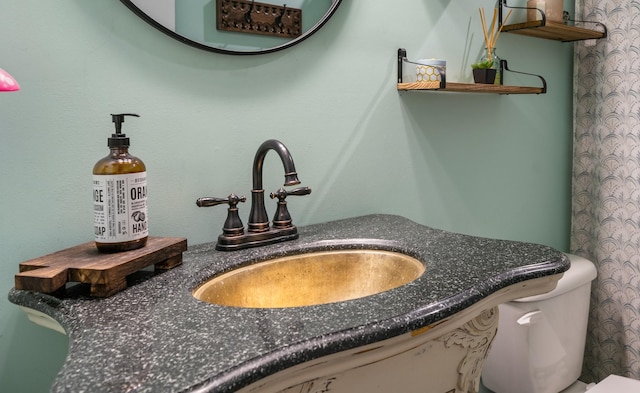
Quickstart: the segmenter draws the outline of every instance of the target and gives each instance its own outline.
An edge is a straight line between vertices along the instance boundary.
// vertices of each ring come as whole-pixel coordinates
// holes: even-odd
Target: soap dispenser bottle
[[[115,125],[115,132],[108,140],[109,154],[97,162],[93,168],[94,225],[95,233],[95,244],[99,251],[107,253],[121,252],[141,248],[146,244],[148,236],[147,194],[146,181],[146,166],[140,159],[129,154],[130,139],[122,131],[122,125],[126,116],[140,117],[135,114],[112,114],[112,120]]]

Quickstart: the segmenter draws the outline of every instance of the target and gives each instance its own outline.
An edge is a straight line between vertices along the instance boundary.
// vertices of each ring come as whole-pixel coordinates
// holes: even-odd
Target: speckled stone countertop
[[[11,302],[43,312],[61,323],[71,340],[68,356],[52,387],[52,392],[178,392],[189,391],[232,392],[276,372],[307,361],[407,333],[451,316],[501,289],[522,281],[560,273],[569,269],[569,261],[563,254],[549,247],[533,244],[473,237],[429,228],[398,216],[371,215],[299,228],[300,239],[258,248],[229,252],[216,251],[213,243],[191,247],[184,255],[183,265],[140,282],[109,298],[93,299],[81,294],[68,293],[60,298],[29,291],[11,290],[8,297]],[[246,263],[303,252],[346,248],[374,248],[405,253],[426,262],[426,272],[412,283],[383,293],[345,302],[314,306],[279,309],[251,309],[223,307],[196,300],[191,293],[197,286],[216,274]]]

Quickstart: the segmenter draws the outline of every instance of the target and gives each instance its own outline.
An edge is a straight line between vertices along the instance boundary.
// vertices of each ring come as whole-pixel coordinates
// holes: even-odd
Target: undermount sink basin
[[[215,277],[206,282],[192,293],[195,298],[209,303],[226,306],[250,308],[280,308],[316,305],[351,300],[383,292],[412,282],[424,273],[425,265],[415,258],[399,253],[377,250],[342,250],[302,254],[270,260],[239,268]]]

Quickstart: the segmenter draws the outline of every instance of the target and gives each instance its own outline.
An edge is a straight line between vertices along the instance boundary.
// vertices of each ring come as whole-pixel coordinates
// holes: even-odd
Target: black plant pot
[[[497,70],[495,69],[473,69],[473,75],[475,83],[494,84],[496,76]]]

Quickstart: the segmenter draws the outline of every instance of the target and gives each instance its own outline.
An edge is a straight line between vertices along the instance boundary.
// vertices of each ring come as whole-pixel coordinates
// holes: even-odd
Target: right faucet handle
[[[287,207],[286,197],[290,195],[303,196],[311,193],[311,189],[307,187],[300,187],[287,192],[283,187],[274,193],[270,193],[270,197],[273,199],[278,198],[278,204],[276,212],[273,219],[273,226],[280,229],[293,228],[292,220]]]
[[[237,203],[242,202],[246,202],[246,196],[239,197],[235,194],[231,193],[227,198],[203,197],[196,200],[196,205],[200,207],[208,207],[223,204],[229,204],[228,213],[223,228],[223,234],[227,236],[238,236],[244,234],[244,227],[238,213]]]
[[[279,190],[274,193],[270,194],[271,199],[278,198],[280,202],[281,201],[285,201],[283,200],[288,196],[292,195],[301,196],[310,194],[312,190],[308,187],[300,187],[289,191],[285,190],[284,188],[280,188]]]

